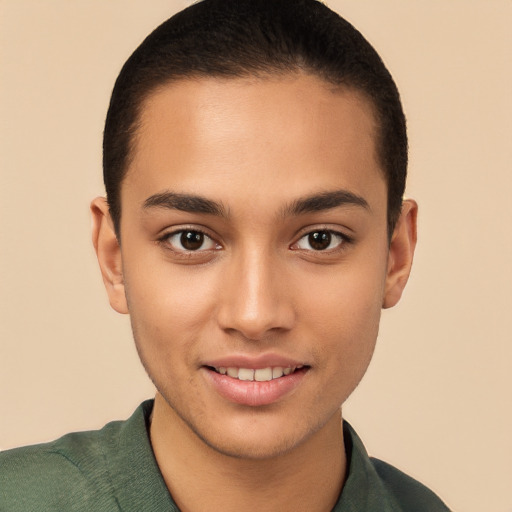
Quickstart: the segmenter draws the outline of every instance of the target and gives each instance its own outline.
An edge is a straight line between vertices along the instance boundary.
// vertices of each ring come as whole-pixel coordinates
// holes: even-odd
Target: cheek
[[[309,293],[303,293],[305,300],[302,305],[302,313],[309,330],[308,335],[317,340],[316,349],[322,366],[329,369],[329,374],[337,373],[343,375],[342,382],[349,388],[355,387],[366,370],[373,353],[378,332],[381,310],[384,276],[384,269],[362,265],[360,269],[339,269],[327,279],[307,282],[306,287]]]
[[[211,296],[215,285],[205,272],[187,271],[163,262],[159,264],[154,262],[146,266],[147,270],[142,273],[140,263],[131,267],[129,263],[125,266],[125,288],[132,327],[139,352],[147,363],[152,362],[163,367],[172,361],[177,361],[176,355],[181,352],[190,364],[195,356],[193,349],[201,331],[212,319],[211,309],[212,305]]]

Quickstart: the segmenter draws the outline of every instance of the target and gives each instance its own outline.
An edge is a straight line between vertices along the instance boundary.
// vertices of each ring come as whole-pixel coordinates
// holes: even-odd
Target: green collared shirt
[[[149,418],[153,404],[151,400],[143,403],[128,420],[109,423],[102,430],[69,434],[53,442],[11,450],[0,453],[0,512],[179,512],[165,484],[154,457],[148,435]],[[350,426],[345,422],[344,430],[349,466],[347,479],[333,512],[445,512],[449,510],[436,495],[421,484],[384,462],[369,458],[360,439]]]

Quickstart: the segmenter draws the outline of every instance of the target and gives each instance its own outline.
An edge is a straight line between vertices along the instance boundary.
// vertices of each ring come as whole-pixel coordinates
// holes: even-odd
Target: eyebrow
[[[367,201],[362,197],[346,190],[336,190],[313,195],[297,199],[283,209],[283,216],[291,216],[328,210],[343,206],[356,206],[361,207],[367,210],[371,210]]]
[[[174,210],[178,210],[191,213],[198,213],[207,214],[224,217],[227,217],[227,212],[222,204],[200,196],[180,193],[168,192],[163,192],[151,196],[146,199],[143,206],[143,210],[154,208],[161,208]]]
[[[336,190],[299,198],[284,207],[281,211],[283,217],[294,216],[333,209],[342,206],[357,206],[365,209],[370,210],[369,204],[364,198],[349,191],[343,190]],[[144,210],[155,208],[160,208],[183,211],[191,213],[197,213],[206,214],[223,217],[227,217],[227,211],[221,203],[206,198],[201,196],[167,191],[155,194],[146,199],[143,206]]]

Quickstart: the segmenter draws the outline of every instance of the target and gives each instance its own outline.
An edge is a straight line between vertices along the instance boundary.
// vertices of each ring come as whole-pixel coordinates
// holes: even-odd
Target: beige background
[[[431,486],[457,511],[512,512],[512,412],[512,197],[512,68],[512,1],[501,0],[332,0],[328,3],[355,24],[379,50],[399,84],[409,121],[411,152],[409,195],[420,201],[420,239],[412,279],[400,306],[384,314],[379,344],[369,373],[346,407],[345,415],[361,434],[370,452],[394,464]],[[103,121],[111,89],[119,68],[141,39],[155,26],[188,1],[154,0],[0,0],[0,448],[49,440],[71,430],[98,428],[108,420],[127,417],[141,400],[152,395],[152,388],[137,361],[127,318],[110,311],[89,240],[88,200],[102,193],[100,148]]]

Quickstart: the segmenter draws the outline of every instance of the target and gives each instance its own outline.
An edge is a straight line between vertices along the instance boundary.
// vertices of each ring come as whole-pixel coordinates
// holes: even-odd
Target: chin
[[[206,445],[218,453],[232,458],[250,460],[267,460],[287,455],[312,438],[329,420],[324,422],[312,416],[302,413],[299,418],[289,414],[273,414],[268,411],[253,411],[223,422],[218,417],[207,422],[210,426],[215,424],[215,428],[208,428],[207,424],[195,425],[182,418],[194,434]]]
[[[252,460],[267,460],[283,456],[290,452],[304,441],[303,439],[278,437],[273,432],[265,436],[259,435],[255,436],[241,435],[227,437],[223,436],[202,435],[201,433],[195,432],[198,437],[210,448],[220,454],[237,459]]]

